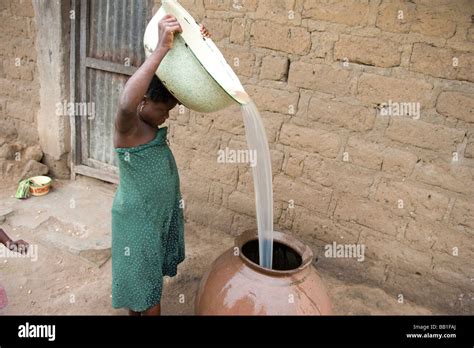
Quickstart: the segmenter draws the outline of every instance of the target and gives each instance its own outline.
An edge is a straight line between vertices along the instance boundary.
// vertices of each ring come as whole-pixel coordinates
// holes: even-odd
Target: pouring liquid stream
[[[272,269],[273,241],[273,201],[271,160],[269,148],[264,126],[258,110],[254,102],[250,100],[248,103],[241,106],[245,127],[245,132],[249,150],[256,154],[256,165],[252,168],[256,205],[259,245],[259,262],[261,267]]]

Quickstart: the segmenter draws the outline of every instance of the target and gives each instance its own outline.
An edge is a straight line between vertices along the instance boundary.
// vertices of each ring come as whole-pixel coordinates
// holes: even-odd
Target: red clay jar
[[[274,231],[273,258],[273,269],[268,269],[258,266],[258,239],[256,231],[247,231],[235,239],[235,247],[228,250],[215,260],[210,269],[203,277],[197,294],[195,310],[197,315],[327,315],[332,314],[331,303],[324,285],[312,263],[313,259],[313,254],[310,248],[294,237],[289,234]]]

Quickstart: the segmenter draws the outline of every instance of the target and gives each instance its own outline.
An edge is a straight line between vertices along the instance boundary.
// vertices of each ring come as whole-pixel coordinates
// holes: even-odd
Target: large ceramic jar
[[[324,285],[313,264],[313,254],[310,248],[294,237],[289,234],[274,232],[273,255],[273,266],[271,270],[258,266],[258,239],[256,231],[248,231],[236,238],[235,247],[228,250],[215,260],[210,269],[204,276],[199,287],[196,302],[196,314],[201,315],[323,315],[332,314],[331,303]]]

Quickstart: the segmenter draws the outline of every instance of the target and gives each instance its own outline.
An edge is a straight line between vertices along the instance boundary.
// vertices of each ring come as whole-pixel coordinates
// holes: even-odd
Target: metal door
[[[114,119],[119,96],[126,81],[144,61],[143,36],[148,21],[152,14],[153,0],[72,0],[71,23],[71,101],[75,103],[75,110],[83,110],[80,115],[76,113],[71,117],[72,153],[72,175],[80,174],[94,177],[111,182],[118,183],[118,169],[113,144]]]

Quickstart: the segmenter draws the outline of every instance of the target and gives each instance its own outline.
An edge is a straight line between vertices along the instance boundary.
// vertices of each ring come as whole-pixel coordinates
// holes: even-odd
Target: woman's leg
[[[153,307],[152,307],[141,313],[142,315],[147,316],[160,316],[161,314],[161,306],[162,305],[158,304]]]
[[[129,316],[141,316],[141,313],[140,312],[136,312],[129,309],[128,312],[129,312]]]

